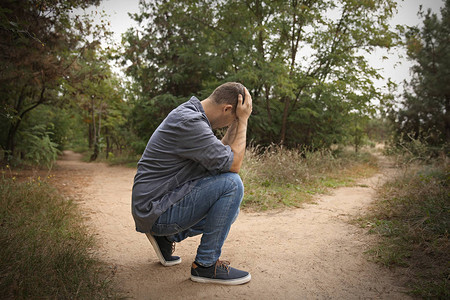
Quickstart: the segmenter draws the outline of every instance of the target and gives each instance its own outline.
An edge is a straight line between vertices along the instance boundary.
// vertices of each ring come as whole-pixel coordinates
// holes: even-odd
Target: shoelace
[[[174,242],[172,242],[171,249],[171,256],[175,251],[175,247],[176,243]]]
[[[229,261],[223,261],[217,260],[215,267],[214,274],[216,277],[216,271],[218,267],[221,268],[222,268],[226,269],[227,273],[229,273],[230,265],[229,267],[230,263]]]

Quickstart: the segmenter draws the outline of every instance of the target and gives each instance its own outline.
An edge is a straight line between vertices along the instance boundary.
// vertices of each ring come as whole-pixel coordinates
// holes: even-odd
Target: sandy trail
[[[100,257],[117,270],[116,277],[117,283],[127,297],[135,299],[200,299],[217,298],[240,299],[409,299],[401,285],[402,280],[400,276],[367,260],[365,252],[374,238],[356,226],[349,224],[348,220],[364,211],[372,200],[375,187],[384,181],[392,169],[384,166],[381,173],[361,181],[359,186],[336,189],[332,195],[321,196],[315,204],[310,204],[301,209],[289,209],[264,213],[250,213],[242,212],[233,226],[224,247],[221,259],[230,260],[233,266],[249,270],[253,276],[251,282],[245,285],[230,287],[190,282],[190,266],[194,258],[199,238],[188,239],[178,244],[175,253],[183,258],[182,264],[172,267],[161,266],[150,244],[144,235],[136,232],[130,210],[131,189],[135,170],[123,167],[110,167],[104,164],[81,162],[78,154],[66,150],[55,171],[59,179],[58,183],[80,198],[80,205],[89,225],[96,234],[100,242]]]

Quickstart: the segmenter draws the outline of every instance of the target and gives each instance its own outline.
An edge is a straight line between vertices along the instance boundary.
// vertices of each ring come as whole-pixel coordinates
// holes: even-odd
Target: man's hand
[[[238,119],[236,118],[233,122],[228,128],[224,136],[221,141],[225,145],[230,145],[234,140],[236,136],[236,133],[238,125]]]
[[[230,170],[232,172],[239,173],[244,157],[245,150],[246,144],[246,137],[247,125],[248,119],[251,114],[252,110],[252,100],[251,96],[245,87],[245,100],[244,104],[242,103],[243,99],[242,95],[239,94],[238,99],[236,110],[236,114],[237,120],[233,123],[232,127],[236,126],[236,129],[232,132],[235,132],[235,137],[232,139],[228,139],[231,148],[234,154],[234,158]]]
[[[238,120],[247,120],[250,116],[252,112],[252,100],[251,96],[248,91],[244,86],[245,94],[245,98],[246,100],[243,105],[243,99],[242,95],[238,94],[238,100],[236,110],[236,115]]]

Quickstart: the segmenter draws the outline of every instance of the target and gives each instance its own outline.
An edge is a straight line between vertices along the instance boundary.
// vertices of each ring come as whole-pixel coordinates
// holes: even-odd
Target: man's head
[[[216,88],[212,94],[206,99],[202,101],[202,105],[209,120],[213,129],[225,127],[229,126],[236,118],[236,110],[238,99],[238,95],[241,94],[244,100],[245,91],[245,87],[241,84],[236,82],[229,82],[223,84]]]
[[[233,112],[235,112],[237,104],[238,99],[238,95],[241,94],[244,98],[245,94],[245,87],[241,83],[235,82],[227,82],[217,87],[209,97],[214,103],[219,104],[227,104],[232,105]]]

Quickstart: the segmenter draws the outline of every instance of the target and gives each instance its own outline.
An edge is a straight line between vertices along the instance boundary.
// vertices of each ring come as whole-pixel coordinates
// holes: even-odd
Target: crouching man
[[[222,248],[231,226],[238,214],[244,191],[242,181],[238,174],[242,164],[245,152],[247,123],[252,111],[252,99],[247,89],[240,83],[231,82],[220,85],[207,99],[201,101],[195,97],[175,108],[159,126],[151,137],[139,162],[132,192],[132,212],[138,232],[146,233],[161,263],[165,266],[180,264],[181,258],[173,255],[175,244],[191,236],[202,235],[195,259],[191,268],[191,280],[198,282],[237,285],[250,281],[251,276],[248,272],[230,267],[229,263],[219,260]],[[221,141],[214,135],[213,129],[229,127]]]

